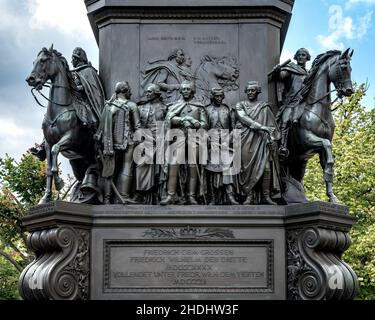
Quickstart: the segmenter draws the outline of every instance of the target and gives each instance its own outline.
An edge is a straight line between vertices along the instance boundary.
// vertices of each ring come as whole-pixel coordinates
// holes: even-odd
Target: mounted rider
[[[105,94],[97,71],[91,64],[88,60],[86,53],[82,48],[78,47],[73,50],[72,59],[72,64],[74,68],[71,70],[74,81],[77,89],[80,93],[83,99],[87,100],[90,106],[90,108],[93,114],[91,115],[87,115],[88,121],[88,125],[93,124],[99,120],[101,116],[105,102]]]
[[[299,103],[294,103],[298,100],[298,95],[303,85],[305,79],[308,74],[306,67],[306,63],[311,60],[311,56],[308,50],[304,48],[300,48],[295,54],[294,58],[298,64],[291,62],[284,66],[278,65],[272,70],[272,78],[278,82],[282,87],[281,89],[282,93],[281,97],[278,97],[278,101],[280,109],[277,116],[282,137],[281,138],[281,145],[279,151],[280,155],[285,158],[290,154],[287,148],[288,135],[291,125],[298,120],[300,114],[299,110],[295,110]]]

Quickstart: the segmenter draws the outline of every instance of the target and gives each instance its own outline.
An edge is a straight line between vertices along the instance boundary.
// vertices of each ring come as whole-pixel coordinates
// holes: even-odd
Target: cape
[[[303,76],[306,76],[308,72],[307,71],[307,70],[300,66],[292,62],[287,65],[281,68],[281,71],[288,71],[288,72]]]
[[[239,177],[240,185],[243,186],[243,190],[247,195],[251,192],[261,179],[264,173],[267,161],[271,161],[272,191],[272,198],[278,198],[281,194],[281,187],[279,179],[279,166],[278,161],[277,148],[273,149],[268,138],[266,133],[258,130],[254,130],[246,126],[242,126],[243,128],[241,138],[241,156],[242,168]],[[261,125],[276,128],[271,138],[275,141],[280,139],[280,132],[277,125],[275,117],[269,105],[264,102],[259,102],[257,106],[250,107],[248,100],[240,103],[246,112],[247,116]]]
[[[173,104],[169,106],[168,111],[165,118],[165,128],[170,130],[171,126],[171,119],[178,115],[187,104],[201,108],[205,109],[204,105],[197,101],[192,100],[188,102],[182,99],[180,99],[180,100]]]
[[[99,77],[96,69],[89,64],[86,64],[72,70],[77,76],[82,85],[88,99],[90,106],[98,120],[100,118],[104,107],[105,101],[105,96],[103,88]]]

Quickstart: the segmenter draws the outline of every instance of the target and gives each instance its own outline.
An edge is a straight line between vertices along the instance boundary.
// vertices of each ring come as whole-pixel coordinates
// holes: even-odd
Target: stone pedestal
[[[230,59],[239,70],[238,88],[232,88],[226,92],[226,100],[229,105],[233,105],[239,101],[245,99],[244,88],[246,83],[251,80],[259,81],[263,89],[260,99],[276,103],[274,83],[268,83],[267,75],[278,62],[290,20],[294,0],[186,0],[85,0],[89,18],[99,46],[100,54],[100,74],[108,98],[113,93],[115,82],[128,80],[133,92],[132,99],[138,100],[143,92],[142,83],[142,74],[152,61],[166,60],[171,50],[181,48],[192,61],[191,69],[195,71],[205,57]]]
[[[353,299],[358,289],[356,274],[340,258],[350,243],[348,233],[355,220],[349,216],[347,208],[320,202],[282,207],[262,206],[225,206],[220,207],[186,206],[161,207],[157,206],[94,206],[58,202],[34,207],[23,221],[29,232],[28,247],[35,252],[36,260],[25,269],[20,278],[20,290],[23,298],[32,300],[57,299],[226,299],[234,300],[247,299]]]

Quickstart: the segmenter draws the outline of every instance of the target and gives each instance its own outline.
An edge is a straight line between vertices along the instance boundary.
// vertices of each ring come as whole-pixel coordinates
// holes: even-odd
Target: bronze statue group
[[[279,113],[275,115],[268,103],[257,99],[262,89],[257,81],[249,81],[244,89],[248,99],[231,106],[224,104],[225,92],[221,86],[210,88],[210,103],[205,105],[195,96],[196,88],[182,50],[177,50],[165,64],[170,67],[153,67],[152,74],[156,83],[147,83],[144,88],[144,94],[138,103],[131,101],[131,89],[127,80],[115,84],[115,92],[108,102],[104,100],[105,95],[96,70],[90,64],[83,49],[77,48],[73,51],[72,61],[74,68],[71,73],[75,90],[87,103],[76,104],[74,109],[79,119],[92,136],[94,143],[94,160],[90,164],[74,190],[72,200],[79,202],[109,204],[116,203],[125,204],[196,205],[200,204],[221,205],[272,205],[283,204],[283,186],[280,163],[289,157],[288,134],[293,123],[297,123],[303,111],[298,101],[299,94],[309,73],[306,69],[306,63],[312,58],[305,48],[299,49],[294,58],[298,64],[288,62],[275,67],[268,77],[283,87],[278,90]],[[215,136],[210,135],[203,143],[207,151],[206,161],[199,151],[203,142],[189,139],[194,132],[213,132],[220,132]],[[217,160],[215,156],[226,150],[232,159],[238,158],[237,170],[221,159]],[[40,82],[37,78],[36,68],[28,80],[29,84],[38,89]],[[56,51],[44,49],[38,57],[45,60]],[[168,84],[168,72],[180,75],[174,78],[178,83]],[[48,143],[43,143],[41,149],[33,149],[33,153],[40,156]],[[50,193],[44,202],[50,201]],[[172,58],[176,60],[175,65],[171,64]],[[158,74],[163,70],[163,78]],[[167,96],[168,104],[162,96]]]

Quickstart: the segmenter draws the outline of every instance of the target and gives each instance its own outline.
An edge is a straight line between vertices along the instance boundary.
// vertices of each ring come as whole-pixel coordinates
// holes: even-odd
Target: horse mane
[[[64,68],[65,69],[69,84],[71,90],[74,95],[78,94],[78,91],[75,84],[72,73],[70,70],[69,65],[65,57],[60,52],[55,49],[49,50],[46,48],[42,48],[38,55],[43,52],[44,53],[52,57],[54,55],[56,55],[58,57]]]
[[[341,51],[337,50],[331,50],[317,56],[313,62],[312,66],[307,76],[304,81],[304,85],[300,93],[300,96],[301,94],[303,100],[305,99],[310,91],[316,76],[319,70],[323,63],[324,63],[330,58],[337,55],[341,55]]]

